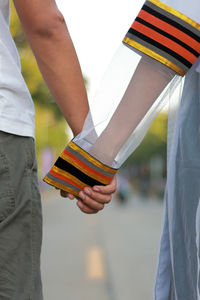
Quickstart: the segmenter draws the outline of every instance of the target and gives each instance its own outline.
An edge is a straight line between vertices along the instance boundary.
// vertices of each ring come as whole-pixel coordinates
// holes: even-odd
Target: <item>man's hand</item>
[[[111,201],[112,195],[116,190],[116,178],[114,178],[110,184],[106,186],[95,186],[92,188],[86,187],[83,192],[82,190],[79,194],[79,195],[81,199],[77,201],[77,205],[83,213],[92,214],[96,213],[104,208],[104,205],[109,203]]]
[[[79,194],[80,199],[78,199],[77,204],[77,205],[81,211],[87,214],[94,214],[98,212],[103,209],[105,204],[107,204],[111,201],[112,195],[116,190],[117,186],[116,179],[115,177],[110,184],[106,186],[94,186],[93,188],[87,187],[82,191]],[[60,191],[62,197],[67,197],[71,199],[72,201],[74,198],[74,196],[66,192],[62,191]]]

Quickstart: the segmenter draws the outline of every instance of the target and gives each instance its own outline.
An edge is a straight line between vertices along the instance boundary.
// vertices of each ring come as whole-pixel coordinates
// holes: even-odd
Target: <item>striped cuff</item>
[[[200,25],[191,19],[174,9],[158,0],[147,0],[141,10],[125,37],[123,43],[133,48],[137,49],[151,57],[152,57],[175,71],[182,76],[188,71],[200,55]]]
[[[72,140],[63,151],[48,174],[42,179],[47,183],[58,188],[77,196],[82,189],[87,186],[91,187],[95,185],[106,185],[110,183],[118,170],[107,166],[103,164],[74,143]]]

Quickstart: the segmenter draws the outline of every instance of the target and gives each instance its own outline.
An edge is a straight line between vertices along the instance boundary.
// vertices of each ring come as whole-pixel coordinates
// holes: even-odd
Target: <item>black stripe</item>
[[[186,49],[196,56],[198,58],[200,54],[200,53],[199,53],[189,46],[182,41],[170,34],[155,26],[138,17],[137,16],[136,21],[148,27],[149,28],[150,28],[166,37],[172,40]]]
[[[140,33],[132,28],[130,28],[128,32],[136,36],[145,41],[164,51],[174,57],[181,62],[186,66],[189,68],[193,65],[187,60],[181,56],[177,53],[163,45],[150,38],[145,35]]]
[[[55,166],[63,170],[68,172],[77,178],[82,182],[90,186],[99,185],[104,185],[104,184],[96,180],[85,174],[69,163],[60,157],[56,160]]]
[[[200,36],[197,35],[185,27],[183,26],[179,23],[169,18],[163,14],[160,14],[160,13],[145,5],[143,5],[142,10],[146,11],[155,16],[163,21],[164,21],[177,28],[183,32],[187,34],[191,37],[195,39],[196,41],[200,42]],[[165,12],[163,9],[163,13]]]

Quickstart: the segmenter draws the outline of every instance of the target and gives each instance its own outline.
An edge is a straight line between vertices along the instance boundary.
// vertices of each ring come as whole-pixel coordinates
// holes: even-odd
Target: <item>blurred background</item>
[[[143,300],[152,299],[153,287],[155,278],[161,226],[163,198],[166,179],[166,148],[167,126],[167,109],[160,113],[152,125],[139,148],[130,156],[123,166],[118,176],[118,190],[111,204],[98,214],[93,216],[83,215],[77,208],[75,202],[67,199],[62,199],[57,192],[41,180],[50,168],[71,137],[71,132],[47,88],[43,80],[24,34],[12,3],[11,4],[11,30],[20,53],[22,64],[22,72],[34,100],[36,111],[36,147],[38,163],[40,185],[42,194],[44,221],[44,232],[42,256],[42,270],[45,300],[88,300],[92,299],[111,300]],[[90,0],[68,3],[68,1],[58,0],[57,4],[64,15],[78,54],[83,72],[90,100],[110,60],[127,30],[131,24],[143,2],[138,0],[136,4],[129,0],[122,3],[117,3],[112,0],[108,3],[104,0],[100,4]]]

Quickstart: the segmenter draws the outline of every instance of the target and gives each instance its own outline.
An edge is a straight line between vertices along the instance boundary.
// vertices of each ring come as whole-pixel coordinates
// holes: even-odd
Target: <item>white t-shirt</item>
[[[0,130],[10,133],[23,136],[29,136],[34,137],[35,125],[35,113],[34,104],[25,82],[22,76],[21,71],[21,66],[19,56],[14,42],[9,30],[9,18],[10,13],[9,0],[0,0]]]

